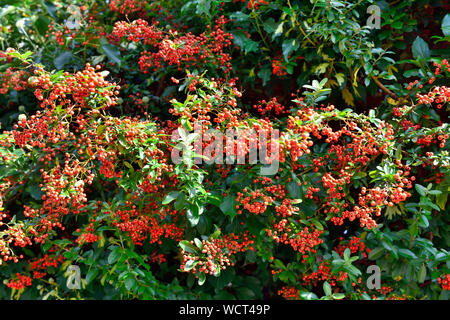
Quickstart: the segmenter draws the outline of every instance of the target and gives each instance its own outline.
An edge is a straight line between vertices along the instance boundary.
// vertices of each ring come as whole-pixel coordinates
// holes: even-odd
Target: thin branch
[[[372,78],[374,81],[382,90],[393,98],[395,99],[399,99],[397,95],[385,87],[379,80],[376,76],[372,76]]]

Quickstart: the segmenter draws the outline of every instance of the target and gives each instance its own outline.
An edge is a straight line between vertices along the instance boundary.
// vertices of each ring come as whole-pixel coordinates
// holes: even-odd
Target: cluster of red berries
[[[19,261],[19,258],[23,258],[23,255],[17,256],[11,248],[11,245],[16,245],[20,247],[23,247],[31,244],[31,239],[27,236],[22,228],[24,227],[20,225],[14,225],[9,227],[6,231],[0,231],[0,266],[5,262],[12,261],[16,263]]]
[[[374,127],[370,122],[364,119],[353,119],[349,118],[339,130],[334,129],[324,121],[318,124],[313,120],[325,113],[329,116],[336,117],[333,106],[317,109],[309,107],[299,100],[297,105],[298,109],[296,114],[288,120],[289,134],[283,136],[285,144],[284,153],[290,152],[292,162],[296,161],[306,153],[308,155],[313,144],[313,138],[321,139],[330,144],[327,154],[316,158],[309,158],[313,166],[309,167],[316,172],[322,171],[322,186],[327,195],[326,207],[323,212],[332,216],[331,221],[338,225],[343,224],[344,219],[354,220],[359,219],[363,227],[373,228],[377,225],[373,219],[372,214],[379,215],[381,211],[381,205],[389,205],[403,201],[411,195],[403,189],[411,188],[411,184],[405,176],[409,174],[409,168],[396,175],[396,182],[387,190],[384,197],[378,198],[378,202],[372,201],[373,194],[366,198],[361,196],[359,206],[350,207],[350,204],[342,201],[348,197],[345,185],[350,185],[353,176],[379,154],[385,154],[393,138],[394,131],[392,126],[381,122],[378,127]],[[316,200],[321,200],[313,194],[322,189],[316,180],[317,185],[308,187],[307,197]],[[306,169],[305,160],[302,164],[296,164],[296,168]],[[371,192],[379,192],[375,189]],[[390,197],[389,201],[386,197]]]
[[[158,254],[157,252],[153,252],[150,258],[149,258],[152,263],[156,263],[159,264],[163,263],[167,261],[164,254]]]
[[[348,273],[340,271],[337,275],[333,274],[333,273],[330,267],[330,263],[327,261],[322,261],[317,270],[317,271],[302,275],[302,280],[305,285],[311,285],[316,286],[320,282],[327,281],[332,287],[336,286],[338,281],[343,282],[348,278]],[[361,279],[358,279],[358,282],[361,282]]]
[[[94,22],[95,17],[91,15],[82,21],[83,23],[81,26],[81,19],[78,26],[74,25],[75,28],[69,28],[69,26],[60,26],[53,21],[51,23],[48,27],[45,37],[48,41],[53,36],[55,41],[60,47],[65,47],[73,45],[76,48],[84,47],[88,45],[96,45],[99,39],[107,35],[102,25],[97,26]],[[85,6],[79,7],[81,8]]]
[[[258,10],[261,5],[267,5],[270,3],[264,0],[233,0],[234,3],[239,2],[243,2],[243,3],[247,2],[247,5],[248,9],[253,9]]]
[[[281,201],[284,200],[287,193],[286,187],[279,184],[275,184],[273,179],[268,177],[261,177],[253,180],[254,187],[259,185],[262,187],[252,190],[247,187],[243,189],[243,192],[238,192],[236,200],[237,203],[236,208],[239,215],[243,213],[242,209],[246,210],[251,213],[258,214],[264,213],[268,207],[274,203],[277,199]],[[279,208],[276,210],[285,214],[282,215],[292,215],[296,210],[290,207],[289,208],[290,202],[288,201],[282,203],[283,209]],[[287,210],[290,213],[283,213]]]
[[[65,231],[65,227],[62,223],[62,219],[69,214],[79,214],[86,207],[87,197],[84,191],[84,183],[78,183],[70,178],[76,177],[84,171],[83,167],[76,161],[72,162],[66,161],[64,167],[57,166],[49,173],[41,169],[44,184],[39,185],[44,193],[42,197],[42,206],[38,209],[33,208],[24,204],[24,216],[30,218],[37,218],[39,222],[36,226],[35,230],[31,230],[34,237],[34,242],[39,243],[44,242],[48,236],[52,229],[59,228]]]
[[[418,100],[418,104],[429,104],[436,103],[436,107],[439,109],[450,100],[450,88],[447,86],[436,86],[426,94],[415,93]],[[447,59],[443,59],[440,64],[435,62],[433,64],[436,68],[434,73],[437,77],[440,73],[450,72],[450,64]],[[435,81],[436,77],[431,77],[428,84],[432,84]],[[411,89],[411,83],[408,87],[408,89]]]
[[[99,238],[99,236],[89,232],[85,232],[87,233],[83,233],[76,239],[76,243],[80,244],[97,242]]]
[[[381,295],[386,296],[391,292],[393,291],[393,288],[389,286],[383,286],[379,289],[376,290],[381,294]]]
[[[437,278],[437,282],[440,284],[444,291],[445,290],[450,290],[450,274],[447,274],[443,276]]]
[[[122,231],[128,233],[132,241],[137,245],[143,245],[145,240],[149,241],[149,243],[155,243],[162,244],[162,239],[167,238],[181,240],[184,231],[173,223],[163,222],[157,217],[146,214],[138,210],[133,204],[131,209],[117,210],[110,214],[114,217],[113,224],[116,226]]]
[[[234,264],[232,256],[240,252],[244,252],[248,250],[254,250],[253,246],[254,242],[253,237],[246,233],[242,235],[229,234],[217,239],[211,238],[207,240],[202,240],[199,247],[200,251],[199,255],[182,250],[183,257],[183,261],[181,265],[183,271],[188,263],[195,265],[188,271],[195,274],[199,272],[207,274],[215,274],[227,268],[227,266],[233,266]],[[194,240],[190,243],[194,245]]]
[[[364,242],[359,237],[355,236],[354,236],[347,242],[349,243],[340,243],[334,250],[342,256],[343,256],[345,249],[349,248],[351,253],[351,254],[358,253],[362,253],[363,257],[366,258],[370,252],[370,249],[366,247]],[[340,239],[342,242],[342,237]]]
[[[309,252],[316,253],[315,247],[323,243],[323,240],[319,238],[323,231],[316,229],[310,233],[309,227],[304,227],[303,230],[298,231],[291,225],[287,219],[281,219],[279,222],[274,224],[273,229],[266,229],[267,234],[274,240],[278,243],[282,243],[290,246],[296,251],[300,252],[305,260]]]
[[[148,18],[150,13],[157,13],[158,15],[167,16],[169,11],[166,8],[162,7],[160,3],[146,0],[111,0],[109,3],[109,7],[112,12],[119,12],[122,16],[132,15],[136,15],[142,18]]]
[[[18,290],[31,286],[32,282],[32,280],[29,276],[18,274],[20,273],[16,273],[16,279],[13,279],[9,281],[6,285],[10,288]]]
[[[62,78],[52,80],[49,73],[40,68],[36,69],[34,72],[36,76],[29,79],[30,84],[36,88],[35,95],[41,101],[41,107],[45,108],[53,109],[58,105],[69,107],[78,107],[90,109],[97,108],[103,108],[112,106],[116,104],[117,100],[115,96],[119,94],[120,86],[105,80],[105,75],[100,72],[100,65],[95,68],[90,66],[90,64],[86,64],[84,71],[79,71],[72,75],[67,72],[63,74]],[[41,90],[48,91],[48,95],[45,99]]]
[[[216,24],[214,28],[197,36],[191,33],[183,34],[179,34],[177,30],[171,30],[166,34],[157,28],[157,24],[150,26],[146,20],[139,19],[130,23],[122,22],[117,22],[109,38],[113,41],[117,42],[126,37],[128,41],[141,42],[145,45],[149,45],[151,47],[142,52],[139,61],[140,68],[144,73],[157,71],[168,66],[176,66],[178,70],[194,68],[200,68],[205,64],[220,68],[227,74],[231,69],[231,56],[223,50],[232,45],[232,35],[223,31],[223,27],[228,21],[223,17],[216,19]]]
[[[426,135],[418,136],[417,140],[417,144],[421,145],[422,149],[429,146],[433,143],[438,144],[440,148],[444,148],[445,145],[449,137],[449,134],[430,134]]]
[[[0,75],[0,94],[5,94],[12,89],[17,91],[21,91],[27,89],[28,85],[27,79],[29,75],[26,70],[15,70],[15,68],[9,67]]]
[[[26,70],[22,70],[15,67],[9,67],[0,74],[0,94],[6,94],[9,90],[14,89],[12,90],[20,91],[25,90],[28,86],[28,82],[27,80],[29,76],[29,72]],[[0,62],[7,63],[11,62],[12,58],[8,53],[14,52],[14,49],[10,48],[4,52],[0,51]]]
[[[46,254],[41,258],[35,259],[29,262],[29,268],[33,273],[33,278],[36,279],[40,279],[46,276],[47,274],[47,269],[52,267],[55,268],[64,261],[64,257],[61,255],[52,255]],[[49,253],[53,252],[56,249],[54,248],[53,247],[49,249]]]
[[[285,299],[290,300],[294,300],[299,299],[299,289],[297,289],[294,287],[283,286],[280,290],[278,290],[277,294]]]
[[[268,101],[264,100],[262,100],[258,105],[254,105],[253,108],[255,109],[262,115],[272,112],[276,115],[282,115],[288,113],[289,113],[283,105],[278,102],[276,97],[275,97]]]
[[[284,62],[284,60],[283,56],[280,55],[280,56],[273,58],[272,63],[272,73],[277,76],[281,77],[287,75],[287,68]]]

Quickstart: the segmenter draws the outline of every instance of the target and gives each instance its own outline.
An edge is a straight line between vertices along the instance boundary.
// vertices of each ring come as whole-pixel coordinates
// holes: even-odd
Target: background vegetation
[[[449,61],[450,19],[448,1],[225,0],[145,1],[129,0],[89,1],[1,0],[0,17],[0,182],[0,295],[4,299],[449,299],[450,272],[448,195],[449,191]],[[280,170],[273,176],[260,175],[262,164],[246,165],[195,164],[191,157],[196,150],[186,147],[182,163],[173,163],[170,156],[178,142],[189,146],[196,136],[181,133],[180,141],[170,141],[171,132],[183,128],[190,132],[196,120],[206,128],[281,131],[280,139],[271,141],[280,147]],[[382,288],[369,290],[367,266],[380,266]],[[75,291],[67,286],[71,264],[81,267],[81,288]],[[381,29],[370,29],[368,7],[376,4],[381,10]],[[235,146],[247,156],[248,147]]]

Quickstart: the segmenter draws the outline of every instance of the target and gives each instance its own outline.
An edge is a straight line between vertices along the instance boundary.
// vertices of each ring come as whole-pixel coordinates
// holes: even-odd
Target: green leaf
[[[195,238],[194,241],[197,247],[201,250],[203,249],[203,245],[201,241],[197,238]]]
[[[104,60],[105,56],[106,55],[102,54],[97,56],[93,56],[91,57],[92,61],[91,59],[92,65],[94,65],[95,66],[99,64]]]
[[[323,226],[318,219],[311,219],[310,221],[318,230],[322,230],[323,232],[324,228]]]
[[[41,190],[41,189],[38,184],[33,184],[26,189],[30,194],[33,199],[38,201],[42,200],[42,197],[43,193]]]
[[[423,59],[430,57],[430,50],[428,45],[421,37],[417,36],[412,46],[412,53],[414,58],[416,59],[421,58],[425,58]]]
[[[215,300],[235,300],[235,297],[230,293],[224,290],[222,290],[216,295],[214,297]]]
[[[250,288],[244,287],[242,287],[237,289],[237,295],[239,299],[244,300],[250,300],[255,299],[255,293]]]
[[[309,217],[314,215],[317,208],[317,206],[313,199],[307,199],[306,200],[299,204],[298,205],[301,211],[302,212],[307,216]]]
[[[53,62],[54,62],[55,67],[59,70],[65,69],[64,68],[64,66],[70,63],[72,59],[73,56],[71,52],[69,51],[65,51],[56,57]]]
[[[192,269],[197,265],[199,261],[190,260],[185,264],[184,269],[184,271],[188,271]]]
[[[266,85],[267,82],[270,81],[272,74],[272,69],[271,71],[270,67],[264,67],[258,72],[257,76],[263,80],[263,85]]]
[[[301,198],[300,187],[299,187],[297,182],[293,181],[292,181],[288,183],[286,187],[288,191],[290,196],[295,199],[297,199]]]
[[[419,184],[416,184],[415,187],[417,191],[421,196],[425,196],[427,194],[428,190],[423,186]]]
[[[236,206],[236,202],[235,197],[231,196],[227,196],[224,200],[220,206],[221,211],[232,219],[237,215]]]
[[[450,36],[450,15],[448,12],[443,19],[442,22],[441,28],[443,33],[446,37],[449,36]]]
[[[327,68],[329,65],[329,63],[322,63],[318,65],[314,68],[314,72],[317,74],[321,74],[326,72]]]
[[[133,169],[132,165],[128,162],[127,161],[123,161],[123,163],[127,168],[132,169]]]
[[[440,207],[439,207],[435,204],[428,198],[424,196],[421,196],[420,200],[420,204],[422,208],[425,206],[432,208],[437,211],[440,211]],[[425,207],[424,209],[426,209]]]
[[[115,247],[111,252],[108,257],[108,264],[112,264],[116,262],[120,257],[121,256],[121,252],[119,247]]]
[[[180,193],[176,191],[173,191],[166,195],[166,196],[162,202],[163,206],[164,205],[168,204],[177,198]]]
[[[186,252],[191,253],[195,253],[197,250],[197,248],[192,244],[188,241],[186,240],[182,240],[179,244],[180,247]]]
[[[186,216],[192,226],[196,226],[198,223],[200,219],[200,215],[202,211],[198,206],[197,204],[194,204],[190,205],[186,212]]]
[[[119,65],[120,68],[121,62],[120,52],[119,50],[116,46],[112,45],[111,45],[104,37],[100,39],[101,47],[102,48],[105,55],[113,62]]]
[[[245,51],[245,55],[251,52],[257,52],[259,48],[259,46],[258,42],[256,42],[248,38],[246,34],[242,31],[234,31],[232,32],[233,38],[233,40],[235,44]]]
[[[427,269],[425,265],[426,264],[422,264],[422,266],[419,271],[418,276],[418,281],[419,283],[423,283],[425,280],[427,273]]]
[[[340,87],[345,81],[345,79],[346,79],[344,74],[342,73],[339,73],[335,74],[335,77]]]
[[[398,252],[400,257],[411,259],[415,259],[417,258],[415,254],[410,250],[409,249],[401,248],[403,249],[399,249]]]
[[[136,285],[136,281],[133,275],[129,274],[131,275],[127,277],[125,281],[125,286],[128,291],[132,291],[132,290],[135,286]]]
[[[99,272],[99,270],[97,269],[93,269],[89,270],[89,271],[86,276],[86,281],[88,285],[92,280],[94,280],[95,279]]]
[[[277,24],[273,18],[268,18],[270,19],[266,19],[263,24],[263,28],[266,32],[270,34],[274,33],[277,29],[278,24]]]
[[[297,39],[286,39],[282,44],[282,50],[285,60],[288,61],[288,56],[293,52],[298,49],[300,44]]]
[[[231,20],[232,19],[234,19],[238,22],[246,21],[249,20],[249,15],[246,14],[242,12],[238,11],[230,15]]]
[[[349,248],[346,248],[344,251],[344,258],[345,260],[349,260],[351,252]]]
[[[206,275],[205,274],[201,272],[200,274],[199,272],[198,279],[198,283],[201,287],[203,285],[206,279]]]
[[[216,225],[214,223],[214,226],[215,230],[211,236],[212,239],[216,239],[220,236],[221,232],[220,228]]]
[[[445,209],[447,201],[448,195],[448,193],[442,193],[436,197],[436,202],[439,207],[443,210]]]
[[[323,284],[323,289],[326,296],[331,296],[332,292],[332,290],[330,285],[326,280]]]
[[[104,125],[100,125],[97,127],[96,134],[97,132],[97,136],[101,136],[104,132],[106,128],[106,126]]]
[[[420,218],[419,222],[419,226],[423,228],[428,228],[429,224],[428,218],[424,215],[421,215]]]
[[[370,251],[369,255],[369,259],[371,260],[375,260],[379,258],[383,255],[385,249],[381,247],[379,247]]]
[[[48,28],[51,23],[51,20],[44,16],[39,16],[34,23],[36,27],[36,30],[43,36],[45,36],[46,31],[47,33]]]
[[[210,195],[209,194],[207,203],[210,203],[218,207],[219,207],[222,202],[221,203],[221,198],[217,197],[219,196],[214,195]]]
[[[284,21],[281,22],[277,25],[275,30],[273,34],[272,35],[272,39],[273,39],[283,34],[283,31]]]
[[[51,3],[52,2],[46,1],[45,0],[44,5],[46,8],[48,13],[52,18],[56,19],[55,12],[56,14],[56,6]]]
[[[274,266],[278,268],[283,270],[284,268],[285,270],[285,267],[282,261],[278,259],[275,259],[274,262]]]
[[[301,294],[300,292],[300,297],[305,300],[314,300],[318,299],[317,295],[315,293],[311,292],[302,292]]]
[[[198,3],[196,13],[199,15],[206,14],[208,17],[211,16],[210,10],[211,8],[211,0],[198,0]]]

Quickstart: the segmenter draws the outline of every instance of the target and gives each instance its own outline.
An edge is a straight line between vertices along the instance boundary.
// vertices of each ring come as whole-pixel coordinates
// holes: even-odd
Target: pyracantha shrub
[[[171,2],[115,0],[104,3],[77,1],[70,5],[64,1],[9,5],[0,12],[1,32],[0,71],[0,271],[1,277],[0,298],[33,299],[236,299],[448,299],[450,266],[448,198],[450,170],[448,111],[450,94],[448,83],[450,64],[445,58],[449,24],[448,5],[396,2],[383,9],[381,30],[369,28],[361,18],[372,1],[349,2],[255,1],[175,1]],[[379,269],[380,286],[373,286],[370,269]],[[427,13],[429,29],[423,30],[421,11]],[[79,288],[70,286],[77,269]]]

